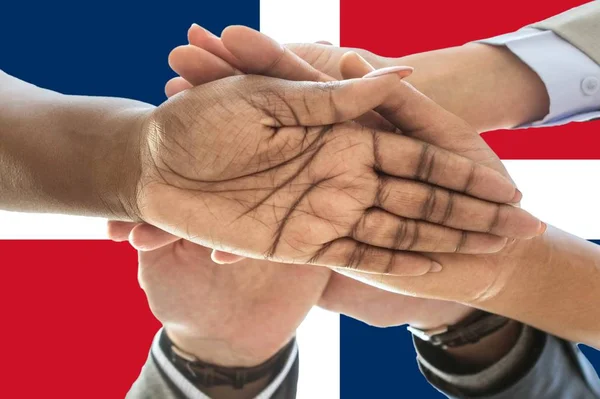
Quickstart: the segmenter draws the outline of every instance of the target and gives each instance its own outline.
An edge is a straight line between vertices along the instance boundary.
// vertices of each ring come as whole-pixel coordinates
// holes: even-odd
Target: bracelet
[[[195,356],[184,351],[177,347],[170,339],[164,330],[159,338],[159,345],[162,351],[182,375],[199,388],[210,388],[214,386],[231,386],[236,389],[242,389],[245,385],[261,379],[270,375],[274,377],[276,371],[280,370],[284,365],[293,349],[296,339],[292,339],[288,344],[272,357],[258,366],[250,367],[225,367],[207,363],[200,360]]]
[[[409,326],[408,329],[414,336],[434,346],[444,349],[458,347],[479,342],[482,339],[496,332],[506,325],[511,320],[505,317],[477,310],[464,320],[452,326],[443,326],[439,328],[431,330],[422,330]]]

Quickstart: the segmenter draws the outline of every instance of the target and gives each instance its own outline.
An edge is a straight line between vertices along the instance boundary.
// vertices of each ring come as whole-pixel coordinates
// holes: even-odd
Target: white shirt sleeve
[[[182,375],[166,356],[160,347],[159,340],[162,329],[156,335],[152,344],[151,351],[159,367],[176,387],[184,394],[187,399],[212,399],[204,394]],[[260,393],[254,399],[269,399],[274,394],[284,381],[291,369],[298,355],[298,348],[297,343],[294,343],[294,347],[289,356],[283,368],[268,386]]]
[[[541,120],[520,127],[550,126],[564,124],[575,121],[585,121],[600,118],[600,66],[578,49],[552,32],[529,28],[525,28],[515,32],[477,42],[492,45],[505,46],[537,73],[545,85],[548,92],[550,107],[548,115]]]

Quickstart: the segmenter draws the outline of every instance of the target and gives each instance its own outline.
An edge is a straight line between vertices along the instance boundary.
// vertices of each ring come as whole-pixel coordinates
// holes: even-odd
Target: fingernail
[[[376,70],[373,71],[363,76],[363,78],[372,78],[379,77],[384,75],[393,74],[397,74],[403,77],[407,77],[413,72],[414,68],[407,66],[396,66],[392,67],[388,67]]]
[[[441,272],[443,268],[442,265],[436,262],[432,262],[432,265],[429,271],[429,272],[434,273]]]
[[[211,253],[211,260],[215,263],[221,265],[225,265],[225,263],[220,261],[215,258],[215,251],[214,249]]]
[[[205,32],[209,35],[214,37],[218,37],[217,36],[213,34],[213,33],[197,24],[198,23],[192,23],[190,29],[194,28],[198,28]]]
[[[519,203],[522,199],[523,195],[521,191],[518,189],[517,188],[515,194],[513,198],[510,202],[510,203],[514,204]]]
[[[213,33],[207,29],[203,28],[202,28],[206,33],[212,37],[217,38],[219,37],[217,36]]]
[[[541,223],[540,231],[539,235],[540,235],[544,234],[547,230],[548,227],[546,223],[542,222]]]

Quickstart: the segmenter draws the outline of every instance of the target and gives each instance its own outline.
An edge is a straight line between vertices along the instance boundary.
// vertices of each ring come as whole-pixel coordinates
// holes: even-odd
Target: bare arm
[[[407,65],[415,67],[415,72],[407,80],[422,92],[439,104],[468,122],[479,132],[514,127],[524,123],[541,119],[548,113],[549,101],[545,86],[537,74],[507,49],[503,47],[496,47],[483,44],[470,43],[463,46],[450,48],[407,56],[393,61],[400,65]]]
[[[600,263],[600,247],[550,226],[543,236],[532,240],[519,242],[509,256],[499,264],[505,270],[506,276],[499,274],[498,286],[489,286],[489,296],[485,295],[472,303],[476,306],[485,307],[497,313],[506,314],[539,328],[575,342],[583,342],[596,347],[600,347]]]
[[[129,206],[124,199],[133,197],[127,191],[136,185],[136,151],[139,151],[139,132],[137,121],[141,115],[146,115],[154,106],[132,100],[113,98],[70,96],[39,88],[8,75],[0,71],[0,193],[0,208],[17,211],[65,213],[108,217],[120,219],[129,219],[131,214]]]

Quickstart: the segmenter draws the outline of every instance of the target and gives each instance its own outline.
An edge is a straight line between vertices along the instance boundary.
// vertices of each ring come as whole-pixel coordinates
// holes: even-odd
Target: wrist
[[[180,373],[202,392],[211,397],[234,399],[247,399],[254,398],[266,389],[277,375],[289,369],[293,360],[297,361],[296,345],[293,339],[267,360],[258,365],[249,367],[237,366],[225,366],[201,360],[194,354],[188,352],[180,347],[170,338],[165,329],[159,339],[159,344],[162,351]]]
[[[454,302],[443,302],[443,308],[438,311],[420,315],[418,319],[409,322],[411,327],[415,327],[421,330],[433,330],[438,329],[444,326],[449,326],[457,324],[471,315],[476,309]]]
[[[136,154],[140,147],[136,140],[139,136],[139,119],[151,109],[149,105],[126,99],[70,96],[38,88],[13,78],[7,77],[7,87],[16,87],[9,101],[4,101],[0,110],[0,120],[5,129],[1,129],[0,136],[2,143],[0,150],[0,189],[3,193],[0,203],[0,207],[11,211],[57,213],[129,219],[131,211],[125,209],[132,192],[130,185],[136,178],[134,170],[139,169],[139,158]]]
[[[100,212],[113,220],[141,220],[138,205],[138,193],[141,175],[141,152],[145,149],[146,122],[152,108],[146,107],[131,107],[106,115],[103,122],[98,127],[98,131],[93,133],[93,137],[101,137],[99,144],[93,151],[92,157],[96,160],[92,179],[94,183],[93,196],[101,208]]]
[[[468,122],[479,132],[502,128],[508,128],[543,118],[548,113],[549,103],[547,91],[539,76],[510,51],[506,47],[472,43],[461,46],[411,55],[391,61],[396,65],[407,65],[415,68],[414,73],[406,80],[440,105]]]
[[[505,326],[476,343],[453,348],[446,349],[446,353],[452,357],[457,362],[467,367],[472,368],[484,369],[496,363],[506,355],[513,348],[517,341],[523,325],[515,321],[511,320]]]
[[[169,338],[177,347],[204,362],[223,367],[254,367],[263,363],[277,353],[277,351],[284,347],[289,341],[283,342],[281,346],[272,352],[266,353],[255,353],[251,351],[241,349],[234,344],[221,338],[212,338],[192,336],[182,333],[175,329],[165,327],[165,332]]]
[[[415,338],[415,344],[425,353],[429,353],[429,360],[435,358],[434,352],[440,356],[441,363],[445,364],[446,369],[452,369],[452,364],[457,367],[456,372],[467,370],[471,373],[483,370],[499,361],[508,354],[515,345],[521,333],[522,325],[516,321],[500,316],[479,311],[474,311],[471,315],[455,324],[442,326],[438,329],[425,331],[409,328]]]

